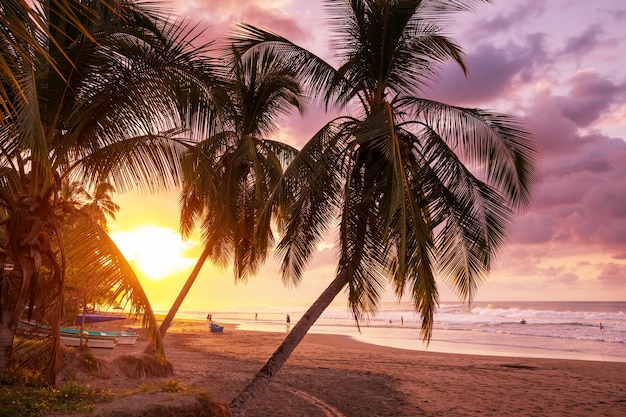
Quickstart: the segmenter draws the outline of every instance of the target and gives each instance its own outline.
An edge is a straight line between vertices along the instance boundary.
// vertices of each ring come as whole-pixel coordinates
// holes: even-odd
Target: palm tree
[[[17,370],[25,369],[31,374],[38,371],[47,383],[55,385],[59,366],[59,328],[66,309],[66,296],[67,290],[82,293],[85,297],[98,301],[105,306],[128,302],[131,306],[131,314],[142,316],[144,326],[151,329],[161,360],[165,361],[162,345],[158,337],[156,320],[146,295],[130,265],[106,232],[106,220],[92,214],[94,209],[88,209],[93,203],[85,197],[90,195],[76,182],[70,183],[65,182],[62,186],[59,199],[54,206],[56,217],[61,225],[59,234],[48,234],[50,230],[43,231],[49,244],[43,252],[42,266],[32,281],[29,302],[29,319],[34,319],[38,323],[50,323],[49,328],[35,327],[37,336],[45,335],[43,343],[35,344],[31,343],[28,330],[22,332],[23,337],[14,344],[12,366]],[[65,268],[59,268],[57,259],[67,259]],[[95,189],[111,189],[111,185],[105,184]]]
[[[478,286],[488,274],[493,257],[506,241],[506,231],[516,210],[527,206],[531,185],[535,181],[537,156],[531,137],[516,120],[508,116],[479,109],[464,108],[433,101],[421,96],[422,88],[433,80],[442,62],[454,61],[467,73],[461,48],[442,33],[441,22],[451,12],[466,9],[475,2],[446,0],[396,1],[370,0],[326,1],[340,65],[336,70],[321,59],[276,34],[244,24],[233,38],[235,47],[242,51],[277,50],[298,72],[307,76],[309,84],[327,106],[349,107],[351,115],[338,117],[322,127],[298,154],[271,195],[270,208],[278,204],[289,208],[279,212],[282,238],[277,247],[284,279],[299,281],[310,256],[333,221],[339,220],[337,244],[338,258],[336,277],[297,323],[274,354],[229,406],[232,416],[243,416],[260,390],[269,383],[322,312],[343,289],[347,287],[349,304],[356,321],[375,312],[387,283],[391,283],[399,299],[407,292],[422,319],[421,332],[425,342],[432,336],[433,317],[438,304],[437,275],[453,287],[462,299],[471,301]]]
[[[79,181],[87,187],[107,182],[122,192],[138,186],[150,190],[172,187],[179,183],[180,158],[187,145],[181,143],[181,135],[192,129],[202,135],[212,122],[210,91],[214,77],[211,71],[213,61],[204,56],[211,44],[191,45],[197,29],[165,19],[149,3],[64,0],[39,2],[37,15],[44,24],[44,36],[38,36],[39,48],[45,50],[45,57],[35,53],[24,57],[10,48],[0,49],[4,61],[14,63],[9,67],[20,86],[5,84],[4,108],[8,109],[0,126],[0,168],[3,172],[0,190],[0,222],[5,232],[1,260],[15,264],[10,281],[13,294],[10,304],[2,304],[3,316],[0,325],[0,379],[5,371],[16,329],[24,307],[32,297],[33,284],[44,261],[54,272],[59,288],[63,288],[68,246],[64,244],[64,232],[60,193],[63,180]],[[152,334],[158,334],[153,321]],[[87,244],[72,249],[88,248]]]
[[[184,167],[184,183],[181,195],[181,228],[183,235],[188,236],[197,222],[201,221],[204,249],[191,274],[160,327],[162,338],[208,257],[217,264],[225,266],[232,260],[236,280],[245,280],[256,272],[266,259],[268,248],[273,244],[269,218],[264,222],[258,221],[269,195],[269,191],[276,186],[283,172],[283,167],[297,153],[293,147],[265,138],[276,129],[283,115],[293,109],[303,110],[303,97],[297,74],[288,65],[279,62],[273,53],[252,53],[243,59],[236,50],[232,50],[232,56],[228,59],[229,77],[224,81],[219,101],[225,128],[198,144],[188,153]]]
[[[96,222],[100,226],[106,231],[108,232],[106,217],[109,217],[115,221],[115,214],[120,208],[112,199],[111,193],[115,192],[114,187],[108,183],[102,183],[97,186],[93,195],[92,195],[85,191],[84,197],[89,201],[81,209],[89,214]]]

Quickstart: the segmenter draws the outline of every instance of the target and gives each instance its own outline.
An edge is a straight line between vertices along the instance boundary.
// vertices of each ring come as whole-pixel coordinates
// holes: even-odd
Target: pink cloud
[[[579,277],[575,274],[570,272],[567,272],[560,274],[557,276],[548,280],[547,282],[551,285],[571,285],[579,281]]]
[[[437,100],[456,105],[476,105],[505,96],[512,90],[518,79],[522,78],[526,82],[533,78],[532,72],[528,70],[533,66],[532,62],[542,55],[540,41],[537,41],[533,49],[513,47],[505,48],[497,48],[492,45],[482,45],[475,51],[468,55],[466,62],[469,72],[469,79],[466,78],[457,64],[447,64],[442,70],[440,80],[428,90],[427,95]]]
[[[601,284],[603,286],[615,289],[616,290],[626,290],[626,265],[622,265],[614,263],[609,263],[604,265],[597,279]]]
[[[179,15],[196,22],[198,22],[206,28],[207,37],[224,41],[231,33],[238,23],[246,23],[261,27],[278,33],[296,42],[308,39],[312,36],[311,31],[302,25],[302,21],[295,16],[276,7],[281,6],[280,2],[260,2],[253,0],[241,0],[236,2],[204,1],[195,1],[175,0],[172,7]]]

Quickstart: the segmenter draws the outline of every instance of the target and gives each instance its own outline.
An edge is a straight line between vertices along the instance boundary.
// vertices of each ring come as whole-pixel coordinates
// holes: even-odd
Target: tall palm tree
[[[399,298],[407,291],[421,320],[421,333],[426,342],[432,335],[433,317],[438,304],[437,275],[452,286],[463,300],[471,300],[479,284],[487,276],[493,257],[506,241],[506,232],[515,211],[527,205],[531,186],[536,176],[537,155],[531,138],[518,121],[506,115],[440,103],[421,96],[422,88],[434,79],[441,64],[452,60],[467,74],[461,48],[442,33],[441,22],[452,12],[465,9],[477,2],[446,0],[329,0],[325,3],[335,35],[335,45],[340,64],[337,70],[313,54],[268,31],[244,24],[233,38],[235,47],[243,51],[276,50],[302,74],[307,75],[309,84],[329,106],[349,107],[351,115],[338,117],[320,129],[300,151],[273,192],[269,205],[286,205],[279,222],[283,236],[277,247],[284,279],[299,281],[309,258],[326,230],[339,218],[336,278],[301,318],[269,360],[230,405],[232,416],[243,416],[260,389],[270,382],[320,314],[345,287],[348,292],[348,303],[356,320],[375,312],[386,285],[390,282]]]
[[[95,0],[39,1],[38,15],[45,25],[44,36],[38,36],[40,48],[46,51],[45,57],[35,54],[10,67],[20,88],[5,83],[4,108],[15,110],[5,114],[0,129],[0,167],[4,174],[0,189],[0,221],[5,233],[2,256],[16,266],[11,274],[14,294],[11,305],[4,305],[0,333],[0,378],[4,373],[18,322],[44,259],[56,273],[61,289],[67,260],[59,208],[61,185],[64,180],[79,181],[86,186],[108,182],[122,192],[138,186],[149,190],[171,187],[179,183],[180,158],[185,148],[180,136],[193,129],[202,135],[211,123],[210,92],[214,77],[211,71],[213,61],[205,56],[211,44],[193,46],[195,28],[163,18],[151,2],[116,1],[109,4]],[[10,53],[2,58],[7,62],[20,58],[20,54]],[[58,251],[49,251],[49,241],[56,241]]]
[[[256,272],[266,259],[268,248],[273,244],[269,218],[260,223],[259,217],[269,196],[269,191],[277,185],[286,164],[297,153],[293,147],[265,138],[277,129],[281,117],[293,109],[303,110],[303,97],[297,74],[288,64],[281,63],[273,52],[251,53],[243,59],[236,50],[231,50],[232,54],[227,58],[229,71],[220,94],[216,94],[222,113],[222,122],[225,128],[198,144],[188,152],[184,169],[184,183],[181,195],[181,230],[186,237],[190,234],[197,222],[201,222],[204,249],[192,272],[160,327],[161,336],[165,335],[175,315],[207,259],[224,266],[232,261],[236,280],[245,280]]]

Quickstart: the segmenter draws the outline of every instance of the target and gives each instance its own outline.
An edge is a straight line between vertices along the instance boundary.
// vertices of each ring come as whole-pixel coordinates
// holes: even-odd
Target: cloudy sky
[[[459,14],[446,28],[465,50],[470,73],[469,81],[455,66],[444,67],[439,82],[429,94],[450,104],[480,107],[513,114],[523,119],[538,143],[542,154],[541,183],[534,194],[531,207],[518,217],[508,247],[500,254],[488,280],[478,291],[477,301],[517,300],[626,300],[626,78],[626,2],[619,0],[582,1],[578,0],[501,0],[478,7],[474,12]],[[206,28],[206,39],[221,39],[232,27],[233,22],[246,22],[272,30],[332,61],[334,56],[329,46],[322,0],[279,0],[226,2],[214,0],[180,0],[168,3],[176,13],[193,18]],[[335,253],[327,246],[314,259],[300,287],[284,289],[275,264],[270,261],[260,274],[245,284],[234,285],[231,271],[206,268],[186,301],[187,306],[233,304],[310,303],[333,278]],[[122,208],[113,230],[124,231],[143,223],[176,230],[178,224],[176,196],[144,196],[124,195],[118,200]],[[286,121],[276,138],[299,146],[330,117],[319,109],[311,108],[303,120],[295,116]],[[187,248],[188,264],[161,281],[146,280],[146,289],[154,304],[171,304],[198,249],[190,242]],[[454,294],[441,283],[440,292],[444,301],[456,300]]]

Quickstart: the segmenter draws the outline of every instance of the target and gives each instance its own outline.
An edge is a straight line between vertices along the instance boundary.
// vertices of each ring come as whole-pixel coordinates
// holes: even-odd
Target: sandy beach
[[[347,337],[332,335],[308,334],[262,397],[258,398],[247,416],[254,417],[288,417],[459,416],[626,416],[626,363],[599,362],[547,359],[533,359],[447,354],[396,349],[360,343]],[[112,350],[96,348],[92,351],[103,363],[100,375],[63,372],[93,387],[107,388],[115,395],[112,402],[99,404],[91,415],[111,416],[128,415],[156,415],[157,410],[171,409],[195,403],[200,390],[208,392],[212,400],[226,404],[235,396],[268,358],[284,337],[284,333],[241,331],[227,325],[223,333],[211,333],[204,322],[177,321],[165,337],[166,355],[174,368],[174,376],[162,378],[131,379],[125,376],[115,360],[119,356],[141,353],[148,342],[139,341],[133,346],[119,346]],[[141,390],[146,386],[159,386],[172,381],[185,388],[182,392],[172,393],[157,389]]]

